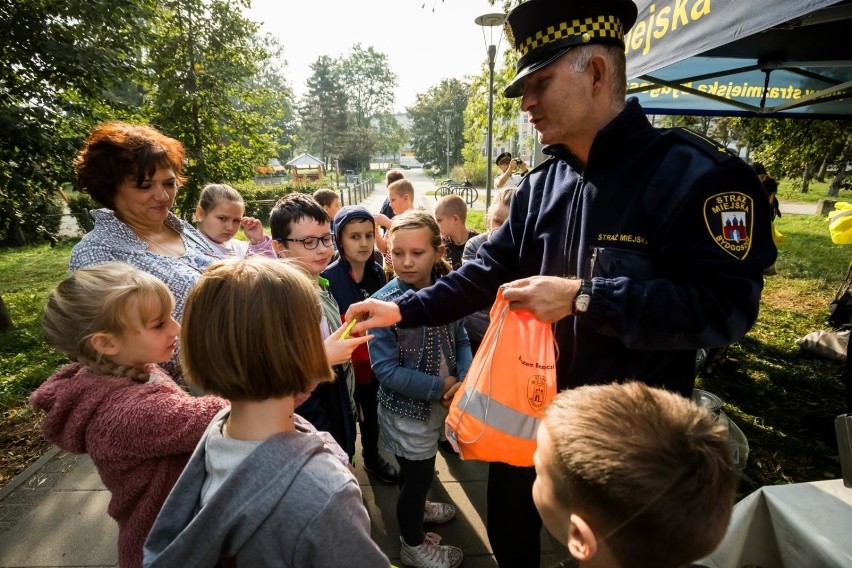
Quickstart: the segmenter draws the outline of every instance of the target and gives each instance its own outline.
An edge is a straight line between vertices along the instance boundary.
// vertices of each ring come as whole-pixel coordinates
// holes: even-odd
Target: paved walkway
[[[86,456],[75,455],[53,449],[32,467],[7,485],[0,495],[0,567],[112,567],[117,565],[117,525],[106,513],[110,494],[103,486],[91,460]],[[459,460],[456,456],[439,452],[436,467],[437,475],[429,498],[453,503],[458,509],[457,518],[446,525],[435,527],[446,543],[460,546],[465,552],[464,566],[468,568],[496,567],[484,527],[487,466],[481,462]],[[395,517],[396,487],[383,484],[365,472],[358,465],[357,476],[372,523],[372,537],[395,564],[399,566],[399,534]],[[553,565],[564,557],[559,545],[543,530],[543,566]]]
[[[818,203],[788,202],[779,202],[779,207],[782,214],[805,215],[813,215],[818,213]]]
[[[434,195],[426,195],[427,192],[433,191],[436,187],[436,182],[431,178],[427,176],[419,169],[407,170],[403,172],[407,179],[414,185],[415,191],[415,196],[414,203],[415,207],[422,207],[433,213],[436,200]],[[384,184],[377,183],[374,192],[361,203],[372,212],[379,212],[384,201],[388,195],[387,189]],[[484,210],[485,190],[479,188],[479,196],[480,200],[474,204],[473,209],[480,210]]]
[[[110,495],[103,485],[91,460],[86,456],[69,454],[54,448],[0,490],[0,567],[112,567],[117,565],[117,525],[106,513]],[[448,455],[439,452],[436,465],[437,476],[429,499],[450,502],[457,506],[457,518],[446,525],[429,528],[438,532],[447,544],[458,545],[465,551],[465,568],[496,568],[485,530],[487,465],[481,462],[459,460],[454,454]],[[372,523],[372,537],[395,564],[399,565],[399,533],[394,512],[398,488],[383,484],[365,472],[358,464],[357,476]],[[433,181],[417,170],[405,172],[415,185],[415,202],[432,210],[435,200],[424,193],[434,187]],[[544,530],[542,536],[542,566],[550,566],[567,557],[567,552]],[[378,211],[387,195],[384,185],[377,184],[375,192],[362,203],[372,211]]]

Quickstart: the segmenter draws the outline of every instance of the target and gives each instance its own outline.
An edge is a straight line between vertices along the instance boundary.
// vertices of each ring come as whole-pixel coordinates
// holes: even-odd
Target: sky
[[[306,91],[305,83],[311,72],[310,66],[321,54],[337,58],[347,53],[353,44],[360,42],[365,49],[370,46],[388,56],[391,71],[397,75],[394,112],[403,112],[416,101],[416,96],[446,78],[462,79],[479,73],[482,64],[487,59],[486,44],[492,43],[490,34],[493,29],[493,43],[499,46],[498,65],[507,43],[500,27],[486,29],[483,39],[483,29],[474,23],[475,18],[484,14],[500,12],[502,1],[492,6],[485,0],[314,0],[297,2],[292,0],[252,0],[252,7],[245,13],[248,18],[261,24],[261,33],[270,33],[278,37],[283,46],[289,82],[298,98]]]

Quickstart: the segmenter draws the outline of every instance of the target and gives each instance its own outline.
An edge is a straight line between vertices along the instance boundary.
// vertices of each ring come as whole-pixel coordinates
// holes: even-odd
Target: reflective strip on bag
[[[458,405],[464,409],[465,413],[475,418],[490,427],[512,436],[523,439],[536,440],[540,419],[519,412],[473,389],[464,391]]]

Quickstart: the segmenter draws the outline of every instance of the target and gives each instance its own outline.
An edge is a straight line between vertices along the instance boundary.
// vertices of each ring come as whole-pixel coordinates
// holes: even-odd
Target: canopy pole
[[[765,74],[765,82],[762,96],[759,107],[760,109],[764,109],[767,95],[769,87],[770,75],[773,69],[764,69],[763,71]]]

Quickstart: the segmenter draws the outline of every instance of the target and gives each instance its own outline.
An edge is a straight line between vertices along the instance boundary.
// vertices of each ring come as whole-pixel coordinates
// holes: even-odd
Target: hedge
[[[272,209],[279,198],[293,192],[298,192],[310,195],[319,188],[333,188],[328,180],[317,182],[303,182],[295,183],[289,182],[277,184],[259,184],[251,182],[234,183],[230,185],[240,193],[245,202],[246,210],[245,215],[257,218],[267,224]]]

